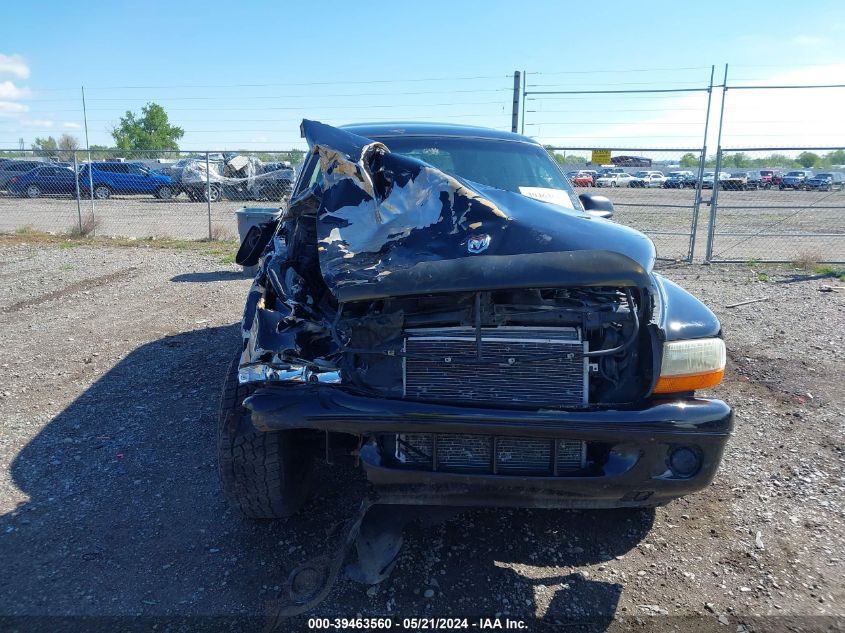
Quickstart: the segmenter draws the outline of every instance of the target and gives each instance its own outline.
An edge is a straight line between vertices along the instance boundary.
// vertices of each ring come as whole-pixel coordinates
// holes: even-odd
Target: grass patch
[[[62,249],[74,248],[83,246],[100,247],[154,248],[159,249],[192,251],[217,256],[223,256],[232,252],[236,245],[236,241],[231,243],[187,240],[175,239],[166,237],[160,238],[152,237],[139,239],[135,238],[116,238],[104,236],[88,237],[68,234],[58,235],[35,230],[24,233],[6,234],[0,234],[0,247],[17,245],[21,244],[51,246],[55,246]]]
[[[770,281],[769,275],[767,273],[763,272],[759,272],[758,274],[757,272],[757,280],[760,282],[766,282]]]
[[[234,264],[235,262],[235,255],[234,253],[230,253],[225,255],[220,258],[220,262],[224,264]]]
[[[30,235],[36,233],[36,230],[30,225],[23,225],[15,228],[15,235]]]
[[[745,265],[752,268],[760,264],[760,260],[757,258],[753,258],[748,260],[745,262]]]
[[[76,269],[76,266],[71,264],[64,264],[60,266],[60,270],[65,271],[72,271]]]
[[[833,265],[819,265],[814,268],[814,272],[818,275],[824,276],[835,277],[841,281],[845,281],[845,268],[838,268]]]

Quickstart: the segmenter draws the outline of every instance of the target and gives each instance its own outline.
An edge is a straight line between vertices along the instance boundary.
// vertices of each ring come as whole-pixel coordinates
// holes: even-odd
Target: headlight
[[[726,360],[726,352],[724,342],[717,338],[674,341],[664,343],[660,376],[652,393],[675,393],[693,391],[718,385],[723,379]]]

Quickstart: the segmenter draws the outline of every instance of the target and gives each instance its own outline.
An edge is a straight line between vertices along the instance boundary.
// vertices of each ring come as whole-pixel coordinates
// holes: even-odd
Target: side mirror
[[[606,219],[612,218],[614,213],[613,203],[605,196],[585,193],[579,195],[579,198],[585,210],[592,215]]]

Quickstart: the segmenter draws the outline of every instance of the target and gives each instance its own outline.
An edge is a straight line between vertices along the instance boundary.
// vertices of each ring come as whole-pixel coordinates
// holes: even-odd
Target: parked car
[[[249,230],[236,257],[239,264],[259,266],[243,312],[242,337],[225,382],[218,425],[218,454],[224,490],[232,506],[253,519],[295,514],[306,500],[313,460],[360,464],[382,503],[597,508],[655,506],[706,487],[714,477],[732,429],[732,410],[723,402],[694,394],[720,383],[726,362],[719,320],[700,301],[654,271],[655,251],[649,239],[635,230],[584,213],[600,196],[576,196],[564,174],[540,144],[520,135],[483,128],[424,124],[370,124],[337,128],[304,120],[301,129],[310,149],[284,216]]]
[[[622,171],[620,172],[612,172],[597,178],[595,183],[596,187],[627,187],[633,179],[633,176],[626,172]]]
[[[759,180],[761,184],[760,188],[767,189],[781,184],[783,176],[779,170],[762,169],[755,172],[755,180],[759,174]]]
[[[593,187],[595,184],[595,180],[597,179],[598,175],[598,174],[597,170],[587,169],[583,169],[585,170],[580,170],[579,174],[580,173],[582,174],[586,174],[591,175]]]
[[[225,153],[210,156],[208,161],[202,156],[183,159],[159,170],[171,176],[175,197],[183,191],[193,201],[204,201],[208,199],[215,203],[225,197],[230,200],[261,200],[278,201],[290,195],[295,172],[289,162],[262,162],[256,158],[235,153]]]
[[[734,172],[721,182],[721,186],[723,190],[739,190],[744,191],[749,189],[749,172]]]
[[[663,186],[666,188],[695,188],[697,180],[695,174],[691,171],[673,171],[668,174]]]
[[[596,175],[595,180],[597,180],[604,177],[616,174],[624,174],[628,173],[622,168],[614,167],[607,167],[599,169]]]
[[[790,189],[799,190],[804,188],[806,181],[812,177],[812,172],[805,170],[794,170],[786,173],[783,177],[779,187],[780,190]]]
[[[46,165],[45,161],[33,160],[7,160],[0,164],[0,189],[4,190],[7,189],[9,181],[13,176],[19,176],[34,169]]]
[[[587,187],[591,187],[595,185],[594,178],[594,174],[586,171],[580,171],[571,179],[571,183],[575,186]]]
[[[98,199],[108,199],[114,194],[151,194],[158,198],[165,199],[172,197],[173,191],[170,177],[154,173],[144,166],[137,163],[109,161],[102,161],[83,165],[79,172],[79,180],[85,196],[90,195],[90,189],[93,184],[93,196]]]
[[[70,168],[50,165],[36,168],[22,174],[10,177],[7,189],[10,193],[31,198],[36,198],[46,194],[60,194],[69,195],[75,198],[77,194],[77,184],[75,172]]]
[[[701,188],[704,189],[711,189],[714,187],[715,173],[713,172],[706,172],[703,174]],[[729,174],[725,172],[720,171],[718,177],[719,182],[721,187],[723,182],[729,178]]]
[[[817,174],[810,178],[805,181],[805,187],[807,190],[822,191],[843,191],[843,174],[838,172],[826,172]]]
[[[641,171],[635,173],[628,186],[630,187],[651,188],[662,188],[667,180],[666,176],[661,171]]]

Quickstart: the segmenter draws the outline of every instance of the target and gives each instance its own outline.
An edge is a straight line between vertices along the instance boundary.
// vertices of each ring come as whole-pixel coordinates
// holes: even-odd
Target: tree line
[[[773,153],[765,156],[749,157],[745,152],[729,153],[723,153],[721,166],[725,168],[759,168],[768,167],[816,169],[827,169],[835,165],[845,165],[845,150],[840,149],[820,155],[813,152],[805,151],[793,158],[781,153]],[[681,167],[690,168],[698,167],[699,157],[691,152],[682,156],[679,163]],[[705,166],[710,167],[715,167],[716,161],[716,155],[706,157]]]

